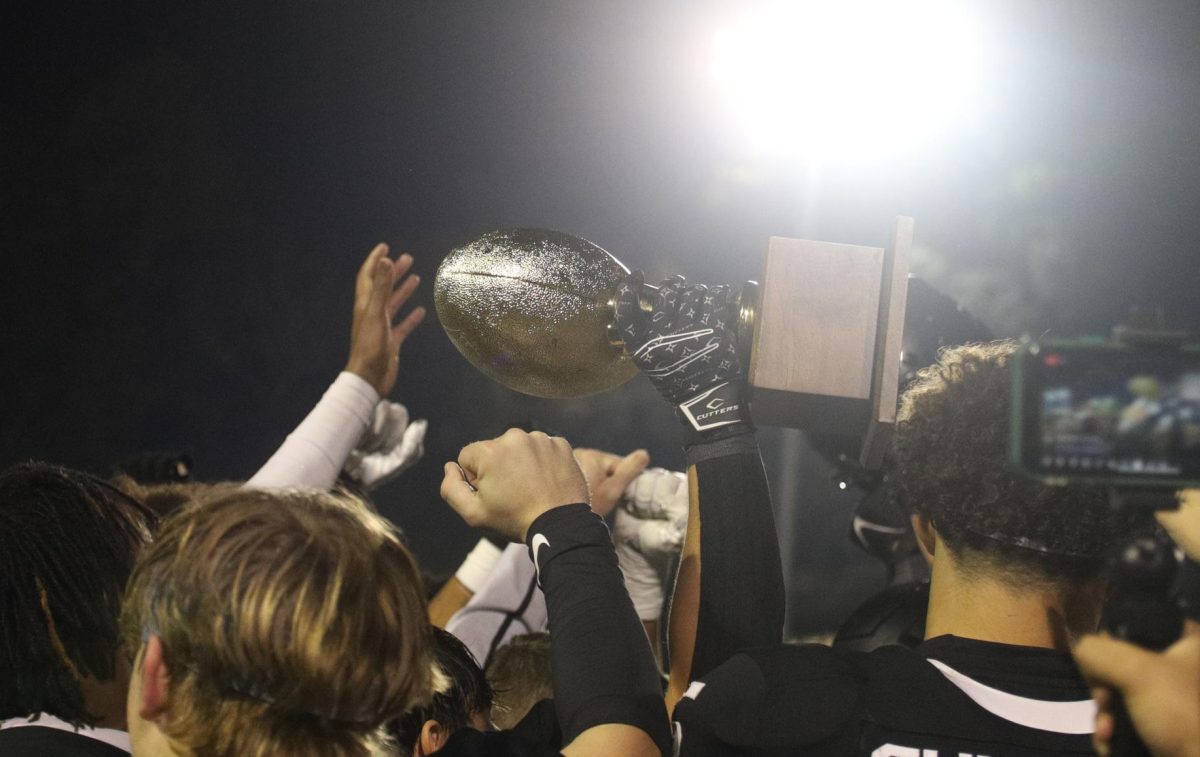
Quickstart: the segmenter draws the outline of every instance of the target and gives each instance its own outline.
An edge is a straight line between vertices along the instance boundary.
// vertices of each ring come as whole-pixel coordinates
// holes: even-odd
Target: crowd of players
[[[392,260],[380,244],[358,271],[350,360],[323,398],[265,465],[245,484],[148,485],[126,476],[108,480],[46,463],[20,464],[0,474],[0,755],[569,755],[1019,755],[1108,753],[1123,734],[1118,698],[1152,754],[1200,755],[1200,494],[1183,493],[1179,510],[1154,515],[1185,556],[1175,599],[1189,619],[1178,641],[1159,654],[1095,633],[1108,595],[1109,558],[1137,522],[1111,508],[1102,490],[1046,488],[1018,477],[1006,465],[1009,342],[948,348],[910,384],[903,397],[888,474],[890,496],[911,513],[916,542],[931,569],[923,640],[862,651],[783,643],[784,587],[769,492],[742,386],[743,360],[724,324],[733,324],[729,291],[667,280],[648,314],[637,302],[638,274],[621,287],[617,322],[635,363],[676,408],[702,401],[723,410],[706,421],[679,410],[687,474],[650,468],[648,456],[573,449],[563,438],[516,430],[467,446],[445,467],[440,496],[470,525],[489,533],[431,599],[399,532],[360,496],[419,458],[424,426],[387,398],[396,381],[401,345],[425,314],[419,307],[400,315],[417,284],[408,255]],[[666,633],[657,626],[670,597]]]

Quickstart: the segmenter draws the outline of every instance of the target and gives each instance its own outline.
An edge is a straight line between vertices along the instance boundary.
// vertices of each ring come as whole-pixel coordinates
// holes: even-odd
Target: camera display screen
[[[1039,475],[1106,479],[1195,479],[1200,477],[1200,353],[1166,350],[1096,349],[1048,345],[1026,356],[1024,467]]]

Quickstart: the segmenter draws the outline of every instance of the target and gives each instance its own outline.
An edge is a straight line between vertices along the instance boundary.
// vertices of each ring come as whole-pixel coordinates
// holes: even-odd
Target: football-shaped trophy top
[[[612,319],[611,299],[618,283],[629,271],[607,251],[583,239],[546,229],[508,229],[491,231],[452,251],[439,266],[434,285],[435,305],[440,322],[453,344],[476,368],[505,387],[542,398],[574,398],[605,391],[626,382],[637,373],[632,361],[610,342],[607,328]]]

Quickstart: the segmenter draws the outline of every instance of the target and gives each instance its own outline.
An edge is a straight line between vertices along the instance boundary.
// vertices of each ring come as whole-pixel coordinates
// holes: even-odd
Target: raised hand
[[[540,431],[529,433],[512,428],[500,437],[471,444],[461,450],[457,463],[445,463],[441,496],[469,525],[488,529],[514,541],[524,541],[530,524],[542,513],[563,505],[589,502],[588,486],[568,443],[560,437],[550,437]]]
[[[381,397],[386,397],[394,386],[398,375],[400,346],[425,317],[424,307],[415,307],[398,322],[394,323],[397,315],[414,292],[420,281],[416,274],[408,274],[413,262],[411,255],[404,254],[394,261],[389,258],[387,245],[380,243],[368,255],[357,274],[350,354],[345,370],[357,374],[373,386]]]
[[[1180,504],[1178,509],[1173,511],[1157,511],[1155,515],[1158,521],[1164,528],[1179,547],[1191,560],[1200,562],[1200,489],[1183,490],[1178,495]]]
[[[427,428],[427,420],[417,420],[410,423],[407,408],[402,404],[383,400],[376,406],[371,424],[356,447],[350,453],[343,468],[346,474],[369,490],[376,488],[388,482],[421,459],[424,453],[423,442]]]
[[[1185,636],[1164,652],[1157,653],[1102,635],[1086,636],[1072,650],[1080,669],[1093,687],[1092,692],[1099,708],[1092,743],[1099,754],[1105,757],[1111,753],[1113,730],[1113,687],[1121,692],[1130,717],[1142,740],[1156,757],[1200,757],[1200,635]]]
[[[633,360],[661,394],[676,407],[681,420],[696,433],[709,437],[714,429],[733,426],[748,420],[748,409],[741,398],[742,362],[736,347],[736,321],[738,314],[736,298],[727,286],[688,285],[679,275],[665,280],[652,298],[650,312],[643,311],[640,301],[644,280],[641,272],[635,271],[619,285],[615,302],[617,332]]]
[[[590,489],[592,509],[602,517],[607,516],[622,498],[623,493],[639,476],[649,463],[649,454],[644,450],[637,450],[624,457],[599,450],[587,448],[578,448],[573,453],[584,475]]]

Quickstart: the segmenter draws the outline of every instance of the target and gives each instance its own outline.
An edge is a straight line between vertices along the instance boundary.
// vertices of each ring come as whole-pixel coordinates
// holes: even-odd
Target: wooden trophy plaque
[[[763,261],[759,297],[754,316],[753,341],[748,377],[753,416],[759,425],[775,425],[862,439],[859,462],[868,469],[878,467],[890,443],[897,410],[898,376],[910,254],[913,235],[913,218],[900,216],[896,220],[888,248],[882,248],[773,237],[768,242]]]

